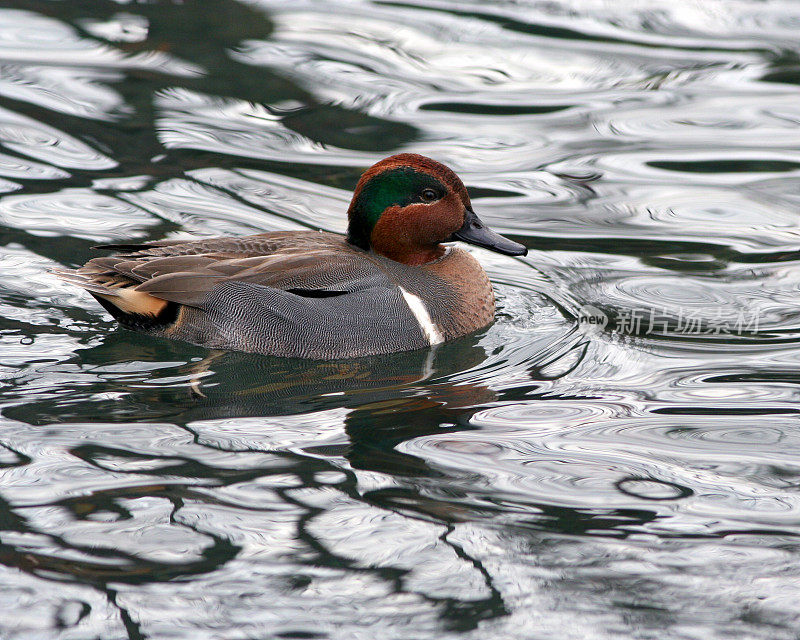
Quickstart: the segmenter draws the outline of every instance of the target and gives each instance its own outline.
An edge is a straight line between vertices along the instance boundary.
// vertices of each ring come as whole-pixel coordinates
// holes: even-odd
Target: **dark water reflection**
[[[601,3],[470,1],[346,2],[17,0],[0,12],[0,638],[703,638],[795,639],[800,625],[800,432],[798,425],[800,174],[800,8],[782,1]],[[484,332],[427,352],[317,364],[213,351],[120,331],[88,297],[55,279],[47,269],[85,262],[96,243],[307,228],[341,231],[350,191],[363,167],[399,149],[429,154],[453,166],[466,181],[482,218],[531,249],[525,260],[478,252],[497,287],[499,320]]]

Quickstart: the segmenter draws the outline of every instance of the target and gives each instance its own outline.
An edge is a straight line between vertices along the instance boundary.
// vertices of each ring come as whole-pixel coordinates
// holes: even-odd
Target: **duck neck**
[[[445,254],[446,250],[442,245],[438,244],[428,247],[408,247],[395,245],[391,247],[372,246],[373,251],[378,254],[400,263],[413,266],[418,266],[437,261]]]

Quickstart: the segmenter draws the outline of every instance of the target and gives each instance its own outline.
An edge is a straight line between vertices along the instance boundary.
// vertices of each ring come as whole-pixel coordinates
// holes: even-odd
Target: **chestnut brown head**
[[[486,228],[473,211],[468,193],[458,176],[446,166],[431,159],[417,154],[399,154],[380,161],[365,172],[357,184],[349,210],[348,240],[351,244],[407,264],[422,264],[437,259],[445,252],[440,243],[460,240],[509,255],[524,255],[527,251],[524,246],[503,237]]]

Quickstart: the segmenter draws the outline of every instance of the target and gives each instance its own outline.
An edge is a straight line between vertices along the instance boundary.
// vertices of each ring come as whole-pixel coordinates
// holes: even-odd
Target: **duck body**
[[[311,359],[349,358],[425,348],[475,332],[493,321],[495,306],[491,283],[475,257],[455,246],[443,247],[439,242],[474,236],[472,242],[506,253],[522,254],[525,248],[485,229],[471,210],[464,186],[449,169],[421,156],[403,154],[383,161],[363,174],[351,206],[349,235],[313,231],[273,232],[250,236],[107,246],[115,255],[95,258],[76,270],[61,270],[58,275],[88,290],[124,327],[157,336],[181,340],[211,348]],[[420,202],[407,202],[409,189]],[[441,175],[419,169],[433,166]],[[454,219],[439,220],[443,212]]]

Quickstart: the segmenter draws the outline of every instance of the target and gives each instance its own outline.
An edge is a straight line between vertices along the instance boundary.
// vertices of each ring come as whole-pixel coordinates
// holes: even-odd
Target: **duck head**
[[[459,240],[508,255],[524,255],[528,252],[524,246],[493,232],[484,225],[473,211],[468,193],[462,182],[454,172],[444,165],[429,158],[415,154],[398,154],[382,160],[364,172],[357,185],[348,212],[348,242],[365,250],[370,250],[402,263],[416,265],[433,261],[442,256],[445,250],[441,243]]]

